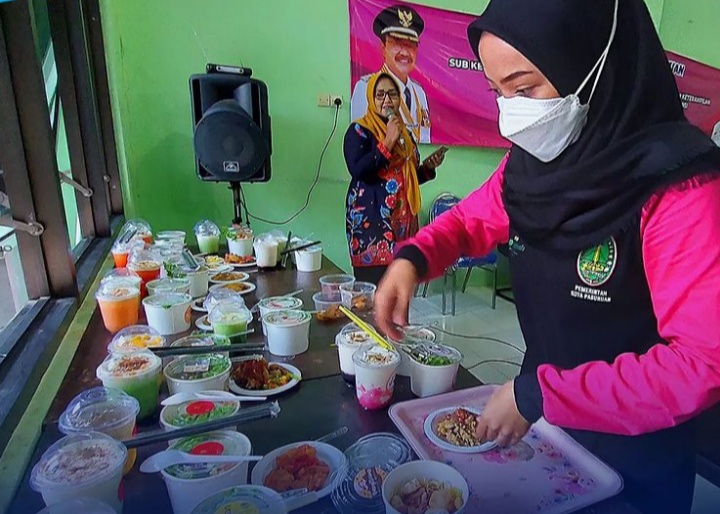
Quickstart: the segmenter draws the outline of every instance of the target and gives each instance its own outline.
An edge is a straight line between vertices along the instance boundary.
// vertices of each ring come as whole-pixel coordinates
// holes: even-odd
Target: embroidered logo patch
[[[617,244],[613,237],[609,240],[593,248],[580,252],[577,261],[577,270],[579,277],[584,284],[593,287],[597,287],[606,283],[611,277],[614,271],[617,261]]]

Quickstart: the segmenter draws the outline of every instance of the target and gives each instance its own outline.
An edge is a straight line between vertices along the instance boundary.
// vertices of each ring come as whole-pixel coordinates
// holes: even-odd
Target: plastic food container
[[[376,285],[368,282],[351,282],[353,283],[341,284],[339,287],[343,303],[346,307],[360,312],[372,310],[374,303],[374,298],[377,287]]]
[[[141,278],[142,282],[141,294],[144,298],[147,294],[145,287],[147,283],[160,278],[163,260],[161,256],[156,252],[151,250],[135,249],[130,254],[128,261],[128,269],[132,270]]]
[[[160,279],[154,280],[146,284],[149,295],[155,295],[165,293],[176,293],[189,294],[191,285],[189,278],[164,278]]]
[[[299,272],[318,272],[322,267],[322,261],[323,251],[322,246],[316,245],[305,249],[294,252],[296,265]]]
[[[265,234],[255,239],[253,246],[255,251],[257,267],[261,268],[273,268],[277,266],[280,254],[278,242],[267,234]]]
[[[165,240],[176,241],[180,243],[184,246],[186,238],[186,232],[177,230],[171,230],[167,231],[161,231],[156,234],[156,240]]]
[[[145,309],[148,325],[156,330],[162,335],[174,335],[189,330],[192,319],[192,313],[190,305],[192,301],[190,294],[170,293],[149,296],[143,300],[143,305]]]
[[[376,410],[385,408],[390,404],[393,395],[397,368],[400,362],[400,357],[396,350],[388,350],[376,344],[368,344],[360,347],[353,355],[353,360],[355,368],[355,384],[358,401],[365,410]]]
[[[194,334],[179,339],[172,343],[170,347],[186,347],[190,348],[201,347],[215,346],[219,348],[223,346],[228,346],[232,343],[228,337],[211,334]],[[223,352],[222,355],[229,357],[229,352]]]
[[[161,472],[167,488],[174,514],[190,514],[199,503],[210,496],[229,487],[247,483],[248,462],[234,464],[230,463],[222,464],[188,464],[172,466]],[[250,455],[252,448],[250,440],[242,433],[227,431],[217,431],[192,437],[182,438],[170,448],[197,455],[230,455],[243,456]],[[238,503],[234,510],[239,514],[258,512],[249,509]],[[233,513],[232,506],[229,510],[215,509],[212,514],[224,513]]]
[[[194,232],[196,236],[200,253],[207,254],[217,254],[219,250],[220,230],[218,226],[213,222],[209,220],[204,220],[197,223],[194,228]]]
[[[229,417],[235,415],[240,408],[240,401],[231,399],[215,400],[203,399],[189,401],[178,405],[165,406],[162,410],[160,416],[160,422],[164,429],[169,431]]]
[[[254,240],[253,231],[246,227],[237,229],[229,230],[226,235],[229,253],[243,257],[253,255],[253,244]]]
[[[411,374],[411,389],[414,394],[419,397],[425,397],[432,396],[452,391],[454,387],[459,366],[462,359],[462,354],[454,348],[442,345],[436,345],[443,350],[443,357],[453,361],[449,364],[443,365],[434,365],[422,364],[410,356]]]
[[[105,327],[109,332],[114,333],[126,327],[137,324],[139,315],[140,295],[140,289],[136,287],[136,281],[115,279],[102,282],[96,294],[96,299],[99,306]]]
[[[142,351],[148,348],[165,346],[167,340],[154,329],[145,325],[133,325],[122,330],[115,335],[108,347],[109,353],[126,354]]]
[[[354,353],[363,345],[373,343],[373,339],[353,323],[351,323],[343,327],[336,337],[335,341],[338,348],[338,354],[341,374],[346,383],[353,386],[355,385],[355,367],[353,359]]]
[[[267,328],[267,337],[269,350],[273,355],[282,356],[291,356],[303,353],[309,349],[309,336],[310,324],[312,317],[309,313],[298,310],[283,310],[281,311],[272,311],[263,317],[263,322]]]
[[[404,439],[393,434],[385,433],[377,433],[362,438],[345,451],[345,455],[348,461],[348,471],[332,494],[332,500],[338,512],[342,514],[355,514],[359,512],[370,514],[385,514],[385,506],[382,496],[382,484],[389,473],[397,467],[412,460],[412,451]]]
[[[120,390],[101,387],[97,387],[85,391],[72,400],[59,419],[59,430],[64,434],[83,433],[92,431],[103,433],[119,441],[127,439],[133,435],[136,423],[136,418],[141,409],[138,400]],[[128,456],[123,472],[128,473],[132,468],[136,458],[136,449],[128,451]]]
[[[218,288],[210,291],[205,299],[203,303],[203,309],[209,313],[217,304],[227,302],[235,303],[240,305],[245,306],[245,302],[241,294],[225,288]]]
[[[208,316],[208,320],[212,326],[213,330],[216,335],[228,337],[234,343],[240,343],[246,341],[247,337],[243,332],[248,331],[248,325],[252,320],[252,314],[245,306],[238,303],[230,302],[222,302],[213,307]]]
[[[321,289],[323,293],[332,294],[332,293],[340,295],[340,286],[343,285],[349,286],[355,282],[355,278],[353,276],[345,274],[337,274],[333,275],[327,275],[320,278]]]
[[[382,484],[382,495],[388,514],[402,514],[407,512],[407,508],[401,511],[393,507],[393,497],[400,494],[402,487],[412,480],[433,480],[444,484],[446,488],[458,495],[448,493],[447,503],[439,507],[439,511],[451,512],[450,506],[454,507],[454,514],[462,514],[469,499],[469,488],[466,480],[459,472],[449,465],[435,461],[414,461],[400,465],[389,473]],[[456,499],[460,504],[455,503]]]
[[[137,218],[126,221],[121,233],[125,233],[131,230],[136,230],[135,239],[141,240],[146,244],[152,244],[152,229],[149,223],[142,219]]]
[[[140,411],[137,419],[143,419],[152,415],[157,408],[162,360],[150,351],[143,351],[130,354],[110,354],[97,369],[96,375],[102,382],[105,387],[121,390],[137,399],[140,405]]]
[[[316,310],[320,311],[337,310],[339,306],[343,305],[342,298],[339,293],[334,293],[318,292],[313,295],[313,300]],[[338,318],[342,316],[338,316]]]
[[[127,451],[124,445],[104,434],[96,432],[74,434],[64,437],[52,445],[43,455],[32,471],[30,482],[32,488],[41,493],[47,506],[64,501],[85,497],[96,499],[112,507],[118,514],[122,513],[122,495],[120,486],[123,467],[127,457]]]
[[[232,487],[221,491],[205,499],[193,509],[192,514],[216,514],[221,513],[244,514],[241,509],[245,509],[248,514],[288,514],[286,502],[278,493],[266,487],[246,485]]]
[[[259,302],[258,307],[261,319],[267,314],[273,311],[284,310],[300,310],[303,306],[303,302],[299,298],[287,296],[277,296],[263,299]],[[264,323],[262,323],[263,327],[263,333],[267,336],[267,331]]]
[[[200,298],[204,296],[208,293],[209,281],[209,270],[204,265],[200,265],[197,269],[191,269],[186,266],[181,266],[181,270],[186,276],[186,277],[190,282],[190,288],[189,293],[192,298]]]
[[[405,337],[403,341],[397,341],[390,339],[389,340],[395,347],[401,356],[401,363],[398,369],[397,374],[400,376],[410,377],[411,373],[411,358],[406,352],[402,350],[402,346],[410,342],[426,341],[433,342],[436,340],[436,336],[434,332],[428,328],[417,326],[409,326],[404,329]]]
[[[205,354],[180,357],[166,366],[164,372],[170,395],[183,392],[192,393],[200,392],[209,390],[224,391],[228,389],[228,381],[232,366],[229,358],[221,354]]]
[[[107,504],[99,500],[92,498],[84,497],[65,501],[51,505],[37,512],[37,514],[116,514],[116,511]]]

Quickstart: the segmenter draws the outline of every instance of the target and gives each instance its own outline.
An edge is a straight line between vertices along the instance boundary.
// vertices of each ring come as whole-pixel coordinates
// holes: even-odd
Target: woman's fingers
[[[392,264],[388,269],[378,288],[374,302],[375,320],[379,329],[393,339],[401,339],[402,335],[398,329],[407,325],[410,298],[416,282],[417,273],[414,267],[409,261],[401,259]]]

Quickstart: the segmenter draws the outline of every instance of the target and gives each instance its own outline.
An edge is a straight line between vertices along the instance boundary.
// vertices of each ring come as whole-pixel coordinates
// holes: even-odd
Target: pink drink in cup
[[[365,410],[375,410],[387,407],[391,402],[394,390],[396,371],[400,363],[400,356],[396,350],[388,350],[376,344],[368,344],[360,347],[353,355],[353,361],[355,368],[355,384],[358,401]]]

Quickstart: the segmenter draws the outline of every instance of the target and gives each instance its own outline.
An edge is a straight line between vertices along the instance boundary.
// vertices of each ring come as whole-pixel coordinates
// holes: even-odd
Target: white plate
[[[198,312],[207,313],[207,311],[203,306],[206,297],[204,295],[203,297],[193,300],[191,304],[191,309],[194,311]]]
[[[216,265],[209,265],[206,263],[205,265],[208,269],[210,273],[215,274],[223,272],[229,272],[234,270],[233,266],[224,263],[220,263]],[[215,266],[216,267],[211,267],[211,266]]]
[[[270,362],[267,364],[276,364],[284,368],[292,374],[300,378],[300,380],[296,379],[293,379],[284,386],[270,390],[250,390],[242,388],[236,384],[231,374],[229,381],[229,387],[231,391],[239,395],[246,396],[253,396],[268,397],[277,395],[285,392],[296,386],[302,378],[302,372],[296,367],[285,363],[277,362]],[[249,360],[254,358],[253,355],[241,360]]]
[[[254,267],[258,264],[256,260],[255,261],[248,263],[239,263],[235,264],[233,263],[226,263],[229,265],[234,267],[235,268],[245,268]]]
[[[440,448],[455,453],[482,453],[491,450],[498,445],[493,441],[470,447],[457,446],[443,439],[435,433],[434,429],[436,424],[436,420],[461,408],[462,408],[475,415],[480,415],[482,411],[462,406],[453,407],[440,409],[429,414],[424,423],[424,430],[425,434],[431,442]]]
[[[228,273],[233,273],[239,275],[239,278],[229,281],[216,281],[213,277],[221,273],[227,273],[225,272],[219,272],[217,273],[213,272],[209,278],[209,282],[213,284],[219,284],[224,285],[232,283],[241,282],[247,281],[251,276],[247,273],[236,271],[228,271]]]
[[[265,455],[263,459],[257,463],[253,469],[251,476],[251,484],[260,486],[264,485],[264,479],[275,467],[276,459],[281,455],[289,451],[304,445],[310,445],[316,449],[318,459],[326,463],[330,469],[330,473],[328,479],[324,488],[316,492],[316,498],[319,499],[329,495],[347,471],[347,459],[342,451],[329,444],[312,441],[306,441],[291,444],[281,447]]]
[[[213,331],[212,325],[207,321],[207,315],[206,315],[197,319],[195,323],[195,326],[199,329],[203,331]]]
[[[244,284],[250,287],[244,291],[240,292],[237,293],[240,295],[245,295],[250,293],[256,290],[256,285],[252,283],[248,282],[241,282]],[[226,286],[231,283],[219,283],[221,284],[216,284],[210,287],[210,291],[212,291]]]

